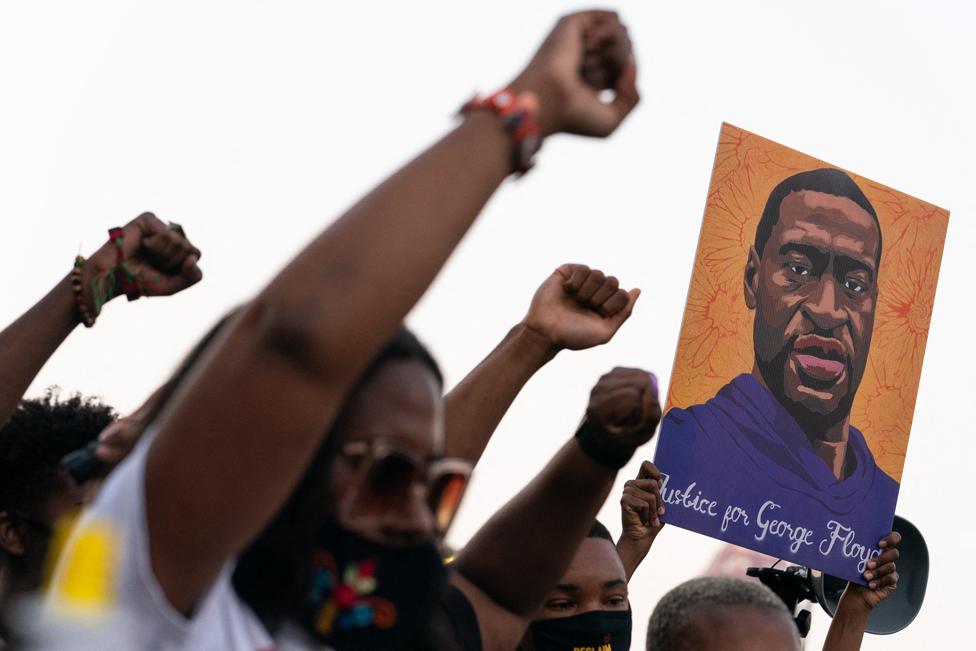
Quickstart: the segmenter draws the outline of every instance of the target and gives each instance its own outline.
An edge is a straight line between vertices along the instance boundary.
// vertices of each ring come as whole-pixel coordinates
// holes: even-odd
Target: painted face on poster
[[[948,212],[732,126],[723,126],[655,462],[667,479],[663,496],[669,507],[666,522],[858,582],[868,561],[880,552],[874,544],[891,529],[928,325],[948,219]],[[904,278],[905,260],[924,261],[927,279]],[[917,290],[904,300],[906,282],[914,282]]]

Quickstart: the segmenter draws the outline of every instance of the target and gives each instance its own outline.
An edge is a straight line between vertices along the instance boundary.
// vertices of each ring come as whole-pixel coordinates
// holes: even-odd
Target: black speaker
[[[871,614],[865,629],[869,633],[886,635],[895,633],[905,628],[914,620],[921,608],[925,594],[929,569],[929,554],[923,537],[917,528],[908,520],[896,515],[892,528],[903,537],[898,547],[899,557],[896,565],[899,576],[898,586],[894,593],[878,605]],[[838,602],[848,582],[836,577],[811,570],[810,579],[817,602],[832,617],[836,611]]]
[[[879,604],[870,615],[865,630],[870,633],[883,635],[895,633],[905,628],[914,620],[921,608],[926,589],[929,570],[929,556],[925,541],[918,529],[906,519],[895,515],[892,529],[902,535],[902,539],[898,546],[899,558],[896,564],[899,579],[896,591]],[[828,615],[833,617],[839,600],[847,586],[847,581],[812,569],[789,565],[784,571],[771,568],[749,568],[746,574],[757,578],[779,596],[794,615],[799,603],[806,600],[817,601]],[[809,631],[809,619],[803,620],[800,614],[794,618],[802,637]]]

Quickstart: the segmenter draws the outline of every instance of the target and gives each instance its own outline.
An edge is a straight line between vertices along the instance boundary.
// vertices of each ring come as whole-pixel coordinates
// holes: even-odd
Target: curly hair
[[[22,400],[13,415],[0,429],[0,510],[32,514],[58,489],[62,457],[94,440],[105,427],[117,418],[115,410],[98,399],[75,393],[62,400],[58,387],[49,387],[42,398]]]
[[[615,541],[607,528],[598,520],[594,519],[590,529],[585,538],[597,538],[606,540],[613,544]]]

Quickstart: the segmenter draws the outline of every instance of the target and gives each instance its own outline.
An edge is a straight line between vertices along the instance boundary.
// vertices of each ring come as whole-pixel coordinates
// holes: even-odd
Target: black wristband
[[[606,449],[599,439],[598,430],[589,424],[589,420],[585,419],[576,432],[575,437],[584,453],[594,461],[613,470],[618,470],[625,466],[631,459],[635,450],[627,452],[613,451]]]

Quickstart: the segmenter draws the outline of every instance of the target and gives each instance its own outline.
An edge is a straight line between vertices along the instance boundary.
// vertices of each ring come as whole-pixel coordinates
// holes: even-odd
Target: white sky
[[[636,43],[644,101],[609,143],[561,137],[548,142],[532,175],[501,190],[409,321],[435,352],[453,384],[522,316],[534,288],[559,262],[578,261],[602,268],[645,291],[632,319],[611,344],[594,351],[562,355],[527,386],[489,447],[451,539],[461,545],[490,513],[522,486],[572,433],[594,379],[614,365],[643,366],[668,378],[720,124],[726,121],[952,210],[950,227],[898,511],[921,528],[933,554],[927,600],[917,622],[895,637],[866,639],[864,649],[913,649],[932,641],[962,640],[969,611],[967,560],[976,554],[970,485],[975,429],[962,405],[971,405],[973,348],[967,343],[975,313],[967,280],[976,243],[972,116],[976,114],[972,64],[976,51],[970,31],[975,12],[956,2],[753,2],[617,3]],[[5,279],[0,323],[12,321],[69,269],[74,254],[92,252],[109,228],[147,210],[181,223],[203,251],[204,282],[179,298],[110,305],[93,331],[77,331],[43,370],[31,393],[51,384],[100,395],[124,411],[133,407],[167,375],[183,352],[223,311],[255,292],[309,238],[382,177],[449,127],[453,110],[475,90],[489,91],[512,77],[560,13],[583,6],[575,2],[328,2],[308,0],[134,1],[6,1],[0,4],[0,273]],[[666,529],[631,586],[635,617],[634,650],[642,647],[647,615],[663,592],[704,569],[719,544],[673,527]],[[828,620],[818,613],[808,648],[819,648]],[[616,489],[601,517],[617,533]],[[617,483],[636,473],[637,458]]]

